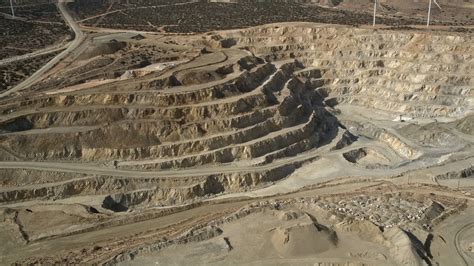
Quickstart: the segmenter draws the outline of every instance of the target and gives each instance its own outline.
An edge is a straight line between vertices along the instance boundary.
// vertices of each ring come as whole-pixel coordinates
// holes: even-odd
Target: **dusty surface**
[[[42,62],[25,64],[36,72],[27,71],[19,85],[5,88],[0,97],[0,221],[0,264],[20,263],[212,265],[233,264],[268,265],[382,265],[450,265],[474,264],[473,185],[474,146],[473,125],[474,49],[469,17],[454,23],[444,23],[459,6],[471,8],[469,2],[452,2],[434,22],[449,26],[430,29],[388,28],[391,22],[407,25],[423,21],[422,16],[399,1],[383,3],[380,16],[388,25],[377,28],[307,23],[315,21],[343,24],[365,24],[371,15],[350,1],[286,2],[295,12],[270,4],[281,16],[266,17],[265,2],[253,7],[250,2],[222,3],[175,1],[94,1],[81,0],[51,7],[49,2],[38,8],[61,13],[63,17],[43,23],[67,23],[76,34],[69,44],[43,48],[26,55],[38,59],[53,53]],[[218,9],[226,9],[236,20],[243,11],[255,12],[255,21],[235,21],[226,25],[219,16],[207,20]],[[184,14],[167,17],[153,16],[161,21],[152,21],[147,12],[176,10]],[[204,22],[191,27],[187,18],[171,21],[192,11]],[[41,20],[36,13],[23,8],[18,11],[30,20]],[[329,4],[332,11],[316,19],[303,12],[324,12]],[[22,67],[23,55],[12,54],[9,60]],[[143,12],[142,22],[129,19],[132,12]],[[398,18],[406,14],[415,15],[412,21]],[[268,22],[302,21],[255,26]]]

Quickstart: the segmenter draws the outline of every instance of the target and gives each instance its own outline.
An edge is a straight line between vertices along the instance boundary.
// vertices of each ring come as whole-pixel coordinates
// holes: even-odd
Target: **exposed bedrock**
[[[154,164],[157,168],[186,167],[211,163],[223,163],[241,159],[249,159],[262,156],[298,143],[304,151],[313,148],[337,122],[325,111],[321,98],[308,82],[303,82],[292,74],[302,66],[291,60],[280,64],[264,64],[255,71],[257,78],[249,78],[252,74],[243,74],[242,82],[224,83],[221,87],[231,88],[237,93],[226,95],[225,93],[216,97],[215,91],[205,88],[188,92],[209,95],[204,97],[191,97],[190,103],[183,105],[167,103],[163,107],[151,106],[140,101],[129,105],[120,101],[110,105],[93,101],[80,104],[73,101],[65,107],[59,104],[47,107],[48,112],[36,107],[30,110],[31,114],[19,116],[3,123],[4,135],[3,146],[15,151],[21,156],[30,160],[50,160],[121,161],[158,159]],[[193,99],[206,99],[193,104]],[[22,112],[12,112],[11,117]]]
[[[221,40],[234,43],[233,47],[244,47],[257,54],[271,60],[281,60],[293,57],[303,63],[309,70],[318,72],[320,76],[312,81],[320,84],[320,92],[326,96],[329,104],[334,105],[341,103],[362,106],[414,117],[463,117],[472,107],[472,101],[474,81],[474,49],[471,44],[472,36],[453,33],[430,33],[410,31],[385,31],[373,32],[372,30],[336,27],[320,27],[307,24],[295,24],[282,26],[263,26],[240,31],[233,31],[212,36],[210,40],[211,45],[220,46]]]
[[[293,59],[270,63],[241,51],[227,53],[233,56],[226,59],[217,53],[218,63],[195,67],[199,58],[181,65],[171,73],[173,83],[160,83],[166,76],[145,81],[147,90],[133,90],[125,83],[125,89],[115,85],[109,87],[101,85],[94,89],[66,91],[40,94],[14,102],[1,102],[0,147],[5,159],[48,162],[98,163],[113,173],[115,169],[148,171],[143,178],[137,173],[133,178],[119,175],[93,175],[79,174],[29,170],[10,170],[5,173],[4,188],[0,193],[1,203],[43,199],[61,199],[76,196],[104,196],[101,207],[117,211],[123,211],[133,207],[166,204],[175,204],[221,193],[242,191],[269,184],[286,177],[305,161],[317,158],[315,150],[322,145],[329,143],[339,135],[342,147],[348,140],[349,135],[341,133],[337,120],[327,109],[323,98],[310,81],[317,73],[301,74],[305,66]],[[168,177],[163,172],[153,178],[152,171],[185,169],[189,172],[183,177]],[[224,173],[220,172],[218,167],[228,167]],[[196,168],[196,175],[188,174]],[[200,56],[211,56],[213,51]]]
[[[468,148],[465,144],[472,134],[471,129],[474,78],[474,50],[471,36],[449,33],[386,30],[382,31],[337,27],[323,27],[302,23],[292,23],[278,26],[272,25],[208,34],[193,40],[196,46],[209,45],[199,56],[168,69],[132,80],[120,80],[83,89],[46,90],[23,98],[19,96],[13,101],[0,100],[0,159],[7,161],[34,161],[44,163],[72,163],[86,167],[88,162],[103,167],[111,176],[92,176],[80,174],[52,174],[8,171],[2,182],[7,187],[0,192],[1,203],[38,199],[58,199],[83,195],[96,195],[104,198],[104,208],[120,211],[139,206],[174,204],[221,193],[240,191],[266,185],[286,177],[304,161],[318,158],[321,145],[330,143],[329,152],[346,147],[360,137],[371,144],[344,151],[341,157],[357,166],[395,167],[422,158],[434,149],[438,154]],[[145,178],[156,172],[173,170],[196,171],[194,176]],[[395,128],[391,127],[398,117],[424,120],[423,124],[400,124]],[[443,129],[435,119],[452,121],[453,129]],[[119,177],[121,172],[144,172],[131,178]],[[366,116],[348,112],[351,108],[365,111]]]
[[[154,178],[129,178],[106,176],[90,176],[75,178],[67,181],[50,183],[34,186],[26,186],[0,190],[0,204],[37,199],[52,199],[57,200],[75,196],[94,195],[105,195],[103,204],[105,208],[122,211],[138,205],[150,205],[183,203],[196,198],[227,192],[237,192],[274,182],[286,177],[294,171],[298,164],[290,164],[253,172],[239,172],[227,174],[219,174],[204,176],[170,178],[172,177]]]

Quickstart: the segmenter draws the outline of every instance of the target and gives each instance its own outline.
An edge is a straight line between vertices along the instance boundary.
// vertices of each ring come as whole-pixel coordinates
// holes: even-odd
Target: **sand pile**
[[[417,248],[412,241],[408,235],[404,231],[399,228],[394,227],[389,229],[384,232],[384,236],[390,241],[391,245],[390,252],[394,260],[400,265],[428,265],[423,261],[422,257],[426,256],[422,250]]]
[[[376,225],[369,221],[365,220],[363,221],[345,221],[340,223],[336,225],[336,230],[338,230],[351,233],[355,233],[359,235],[363,239],[372,242],[380,244],[386,244],[386,241],[380,228]]]
[[[300,217],[293,220],[295,221],[270,230],[271,236],[270,240],[273,246],[280,256],[289,257],[303,256],[320,253],[328,250],[336,246],[337,242],[337,237],[335,232],[313,221],[309,215],[305,214]],[[296,212],[282,214],[284,218],[292,218],[297,216]]]
[[[126,47],[127,44],[125,42],[111,41],[112,42],[97,43],[91,44],[86,50],[79,58],[79,60],[84,60],[92,58],[96,56],[100,56],[110,54],[112,54]]]
[[[345,221],[336,225],[336,229],[342,231],[356,233],[361,239],[382,245],[389,248],[391,259],[399,265],[425,265],[425,262],[422,258],[427,256],[422,247],[417,247],[415,242],[410,237],[407,233],[398,227],[388,228],[383,231],[376,225],[369,221]]]

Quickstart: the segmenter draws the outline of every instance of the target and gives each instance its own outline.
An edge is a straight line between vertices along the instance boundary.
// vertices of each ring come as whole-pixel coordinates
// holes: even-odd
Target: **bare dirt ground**
[[[371,16],[351,1],[287,2],[293,9],[281,10],[280,23],[249,27],[273,21],[263,11],[249,2],[223,3],[150,1],[77,1],[58,5],[58,9],[76,34],[74,41],[20,85],[4,91],[0,98],[0,221],[0,264],[48,264],[281,265],[470,265],[474,263],[473,187],[474,144],[473,127],[474,47],[466,14],[459,12],[458,22],[437,28],[393,28],[390,24],[376,28],[348,26],[369,21]],[[382,2],[381,19],[400,24],[423,21],[421,15],[411,22],[397,18],[421,8],[424,2],[411,9],[399,2]],[[202,22],[191,27],[186,19],[168,22],[147,18],[149,10],[178,10],[184,14],[192,9]],[[255,21],[222,22],[223,18],[206,19],[221,8],[236,16],[249,10],[256,12]],[[333,11],[324,15],[345,23],[318,24],[297,8],[310,7],[322,13],[328,5]],[[451,10],[470,2],[452,2],[444,13],[436,13],[440,22],[451,19]],[[128,15],[143,11],[144,27]],[[115,23],[116,16],[124,16],[130,19]],[[304,22],[288,22],[299,16]],[[33,20],[35,12],[23,13]],[[353,12],[344,21],[344,12]]]

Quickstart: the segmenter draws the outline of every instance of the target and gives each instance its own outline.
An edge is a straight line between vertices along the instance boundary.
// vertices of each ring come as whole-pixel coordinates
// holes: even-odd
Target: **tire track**
[[[464,232],[474,228],[474,222],[467,224],[462,227],[461,228],[461,229],[456,232],[454,239],[454,244],[457,252],[461,258],[464,264],[464,265],[469,266],[469,257],[466,256],[464,251],[460,243],[460,236],[464,234]]]

